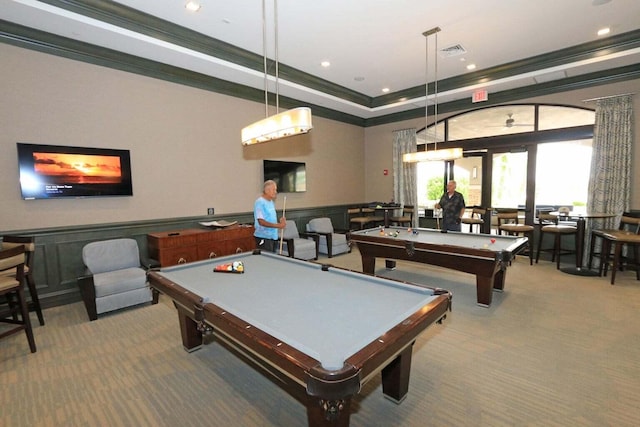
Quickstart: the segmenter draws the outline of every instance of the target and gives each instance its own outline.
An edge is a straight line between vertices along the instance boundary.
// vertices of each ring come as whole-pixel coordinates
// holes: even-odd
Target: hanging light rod
[[[279,113],[279,74],[278,45],[278,23],[277,0],[273,0],[274,12],[275,54],[275,86],[276,114],[272,116],[268,116],[268,81],[266,45],[266,11],[265,0],[262,0],[263,49],[264,77],[265,103],[265,118],[243,128],[241,132],[241,140],[243,145],[250,145],[269,141],[291,136],[308,133],[312,128],[312,122],[311,109],[308,107],[300,107]]]
[[[412,163],[426,161],[442,161],[458,159],[463,156],[463,148],[437,149],[438,137],[437,133],[438,125],[438,61],[437,63],[438,47],[437,34],[441,31],[440,27],[435,27],[422,33],[426,41],[426,62],[425,71],[426,75],[425,88],[425,148],[427,148],[425,151],[405,153],[402,158],[403,162]],[[428,64],[429,60],[428,43],[428,37],[432,35],[436,35],[435,42],[435,67],[434,90],[434,123],[433,127],[434,133],[434,150],[428,150],[428,142],[427,143],[429,125],[428,124]]]

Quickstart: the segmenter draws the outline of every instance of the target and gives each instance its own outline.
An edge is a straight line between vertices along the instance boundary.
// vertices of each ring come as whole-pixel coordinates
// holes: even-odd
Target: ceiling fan
[[[507,128],[511,128],[515,126],[524,126],[531,127],[534,125],[532,124],[523,124],[515,123],[515,119],[513,117],[513,113],[507,113],[508,117],[505,122],[504,127]]]

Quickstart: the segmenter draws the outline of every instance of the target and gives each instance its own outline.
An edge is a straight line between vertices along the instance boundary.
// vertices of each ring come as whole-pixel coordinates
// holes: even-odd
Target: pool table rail
[[[387,260],[387,268],[395,268],[395,262],[389,260],[403,260],[438,266],[476,275],[477,295],[477,304],[486,307],[491,305],[493,291],[503,292],[507,267],[517,254],[526,248],[528,244],[527,238],[520,238],[504,236],[495,236],[503,241],[507,240],[507,245],[498,250],[443,243],[434,243],[398,237],[381,236],[374,232],[369,233],[365,230],[351,234],[351,241],[357,245],[362,261],[363,273],[375,275],[375,258],[382,258]],[[435,231],[420,229],[423,237]],[[465,239],[474,238],[488,238],[485,236],[464,236]],[[444,233],[437,232],[436,237]]]

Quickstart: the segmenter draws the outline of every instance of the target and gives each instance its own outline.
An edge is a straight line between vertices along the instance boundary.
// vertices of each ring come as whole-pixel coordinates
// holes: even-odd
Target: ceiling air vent
[[[460,55],[467,53],[466,52],[462,45],[459,44],[448,47],[439,50],[441,57],[452,57]]]

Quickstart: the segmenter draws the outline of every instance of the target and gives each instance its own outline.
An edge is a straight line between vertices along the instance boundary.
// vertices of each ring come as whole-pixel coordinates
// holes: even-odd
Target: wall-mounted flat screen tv
[[[272,180],[276,182],[278,187],[278,192],[285,193],[306,192],[306,163],[270,160],[263,160],[263,164],[264,180]]]
[[[130,156],[129,150],[78,147],[17,143],[20,185],[23,199],[27,200],[32,199],[72,198],[118,196],[133,196],[132,187]]]

